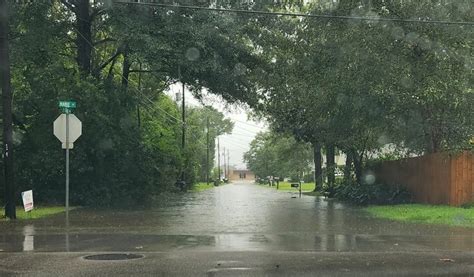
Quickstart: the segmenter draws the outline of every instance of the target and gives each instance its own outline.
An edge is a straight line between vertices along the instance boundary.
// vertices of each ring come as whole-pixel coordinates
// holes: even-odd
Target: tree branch
[[[109,71],[107,76],[107,80],[109,80],[110,81],[112,77],[113,71],[113,69],[115,65],[117,59],[114,59],[112,62],[111,67],[110,65]]]
[[[111,62],[115,60],[121,53],[122,51],[119,49],[118,49],[115,54],[106,61],[100,66],[96,69],[97,74],[98,73],[103,69]]]
[[[100,40],[93,43],[94,47],[95,46],[108,42],[114,42],[118,40],[111,38],[106,38],[101,40]]]
[[[105,13],[106,9],[96,8],[98,9],[96,9],[91,13],[90,17],[91,21],[93,21],[95,17],[96,17]]]
[[[161,72],[165,73],[164,71],[156,70],[143,70],[136,69],[128,71],[131,73],[146,73]]]

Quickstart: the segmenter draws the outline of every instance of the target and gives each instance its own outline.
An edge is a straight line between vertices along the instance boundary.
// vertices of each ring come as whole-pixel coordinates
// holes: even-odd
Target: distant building
[[[253,181],[255,180],[255,175],[252,171],[245,169],[230,169],[229,180],[232,181],[246,180]]]

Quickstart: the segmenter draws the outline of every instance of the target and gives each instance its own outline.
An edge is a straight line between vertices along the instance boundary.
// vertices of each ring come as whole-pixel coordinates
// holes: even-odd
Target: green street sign
[[[72,108],[76,108],[76,102],[72,100],[70,101],[59,101],[59,108],[67,108],[71,109]]]
[[[77,105],[76,102],[76,101],[71,100],[69,101],[59,101],[59,107],[63,112],[67,114],[72,113],[73,109],[75,109]]]

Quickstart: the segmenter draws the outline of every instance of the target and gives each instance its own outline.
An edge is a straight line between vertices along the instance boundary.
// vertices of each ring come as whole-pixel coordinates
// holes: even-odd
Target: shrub
[[[325,187],[323,188],[325,193],[330,196],[333,196],[338,199],[358,205],[381,204],[398,204],[409,203],[411,198],[410,193],[404,188],[400,186],[391,186],[380,184],[359,184],[355,182],[351,182],[337,181],[335,186],[331,188]]]
[[[312,174],[306,174],[305,176],[304,174],[303,180],[305,183],[309,183],[314,182],[314,175]]]
[[[468,209],[474,208],[474,202],[467,202],[469,203],[465,203],[461,205],[461,208]]]

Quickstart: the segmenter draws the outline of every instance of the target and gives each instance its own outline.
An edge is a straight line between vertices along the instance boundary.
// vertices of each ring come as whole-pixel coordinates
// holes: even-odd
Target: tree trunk
[[[122,74],[122,84],[123,88],[127,88],[129,83],[129,81],[130,69],[131,65],[129,57],[128,48],[126,47],[123,54],[124,59],[123,63]]]
[[[11,219],[16,219],[15,198],[15,192],[13,160],[12,113],[12,96],[11,79],[9,53],[8,38],[8,13],[6,0],[0,0],[0,80],[2,93],[3,115],[3,153],[5,192],[5,216]]]
[[[362,178],[362,160],[355,149],[352,149],[351,152],[352,158],[354,165],[354,170],[356,178],[357,183],[360,184],[361,184]]]
[[[335,184],[335,146],[332,144],[330,144],[325,147],[327,148],[326,155],[326,165],[328,180],[328,187],[332,188]]]
[[[90,13],[90,7],[89,0],[78,0],[75,2],[76,8],[74,11],[76,16],[76,38],[77,54],[76,59],[79,67],[81,71],[85,74],[91,74],[91,61],[92,47],[92,19]]]
[[[315,191],[322,190],[323,183],[322,170],[322,162],[321,145],[318,141],[313,143],[314,157],[315,171],[314,175],[315,179]]]
[[[352,155],[348,150],[346,153],[345,151],[346,156],[346,160],[344,170],[344,182],[347,183],[352,180],[351,179],[352,163]]]

